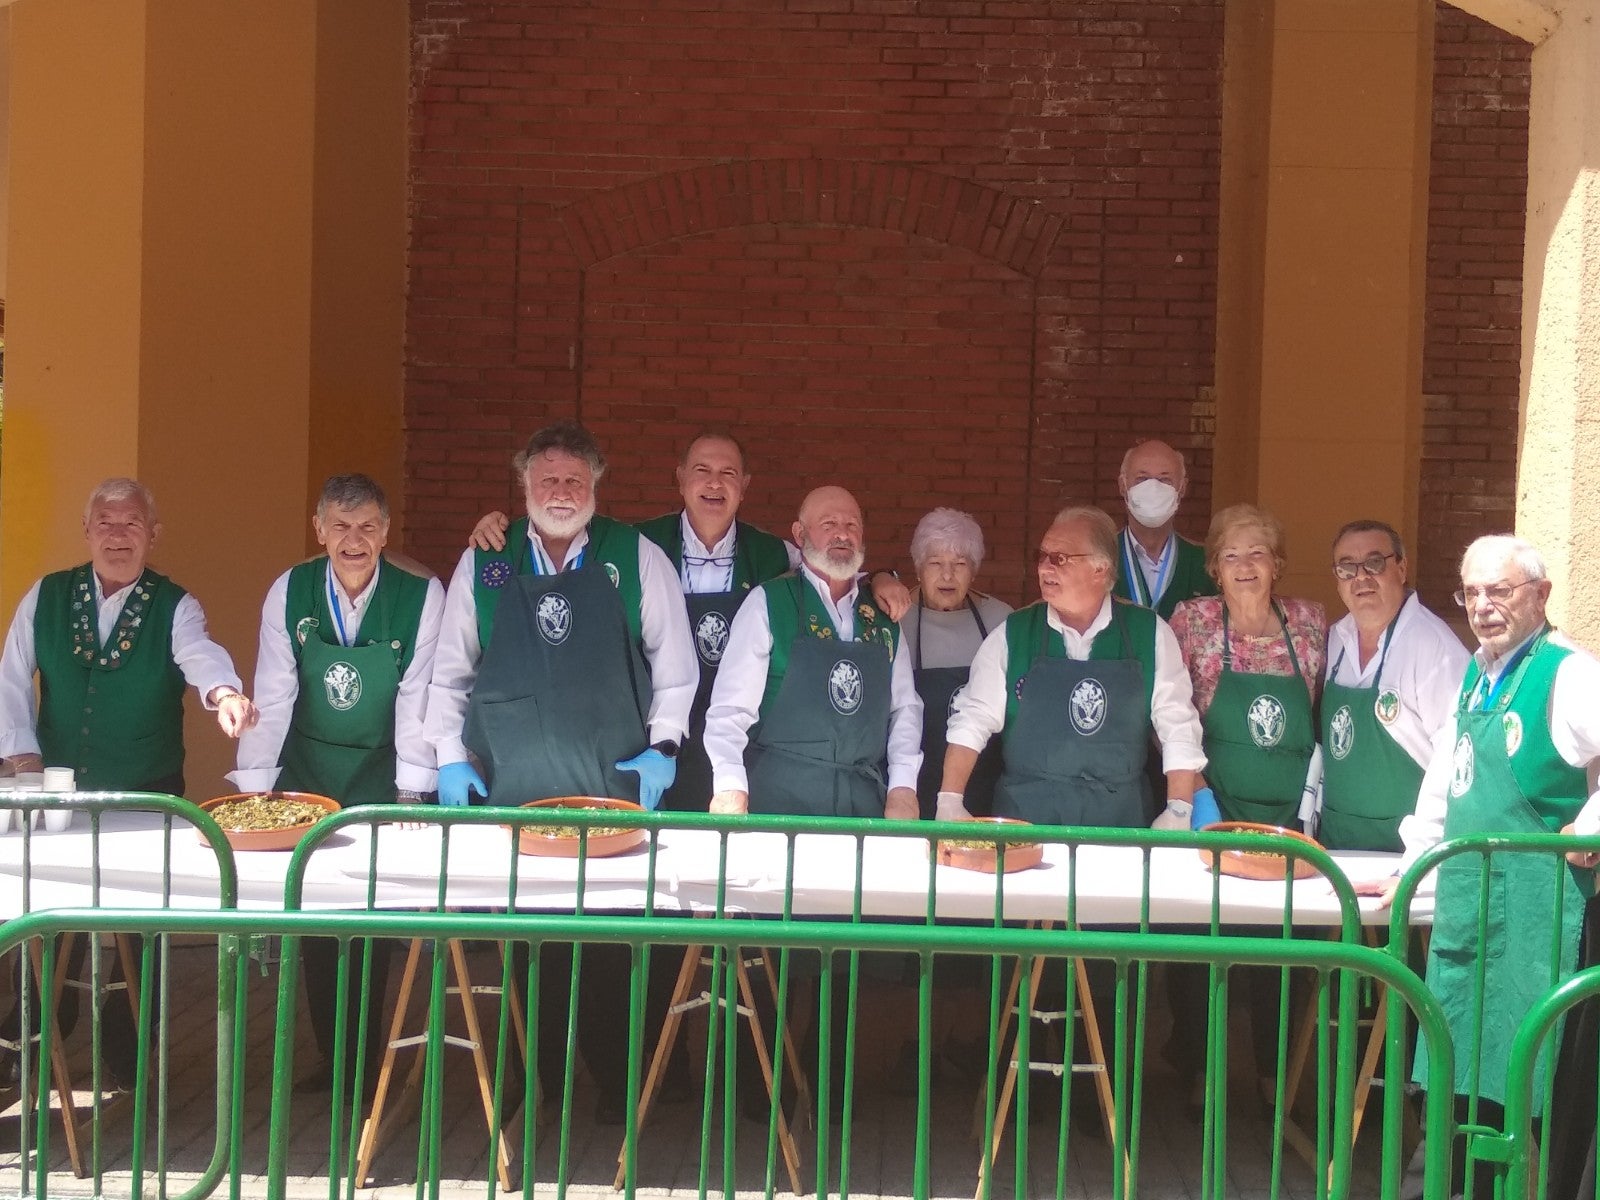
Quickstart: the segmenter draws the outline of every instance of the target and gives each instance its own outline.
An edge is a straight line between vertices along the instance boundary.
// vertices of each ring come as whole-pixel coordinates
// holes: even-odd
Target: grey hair
[[[1494,554],[1498,561],[1511,563],[1521,570],[1525,578],[1530,581],[1547,579],[1547,567],[1541,552],[1530,542],[1513,534],[1497,534],[1479,537],[1468,546],[1461,559],[1461,570],[1464,575],[1468,561],[1478,554]]]
[[[390,510],[384,490],[373,478],[361,473],[347,473],[331,476],[324,482],[316,508],[317,517],[325,521],[329,508],[350,511],[371,503],[377,506],[383,519],[389,520]]]
[[[911,560],[919,568],[926,559],[940,552],[952,553],[968,560],[974,572],[978,570],[985,553],[984,537],[978,522],[968,513],[947,507],[938,507],[923,516],[916,526],[910,545]]]
[[[1118,574],[1117,524],[1104,510],[1092,505],[1076,505],[1061,509],[1053,519],[1052,526],[1067,522],[1083,521],[1089,528],[1095,557],[1106,565],[1109,571],[1110,582],[1114,584]]]
[[[525,480],[528,465],[537,456],[551,450],[560,451],[583,459],[591,469],[593,485],[598,485],[606,470],[606,461],[597,441],[587,429],[574,421],[563,421],[545,427],[533,434],[522,451],[513,458],[513,469],[519,481]]]
[[[1135,443],[1126,450],[1120,465],[1118,476],[1119,480],[1126,476],[1129,462],[1136,450],[1152,441],[1160,439],[1145,439]],[[1179,467],[1179,480],[1187,480],[1186,460],[1184,454],[1168,443],[1163,443],[1173,452],[1177,459]]]
[[[84,508],[84,522],[88,522],[95,508],[104,504],[113,503],[138,502],[144,509],[148,523],[152,526],[159,525],[159,515],[154,495],[147,486],[130,477],[112,477],[102,481],[91,492]]]

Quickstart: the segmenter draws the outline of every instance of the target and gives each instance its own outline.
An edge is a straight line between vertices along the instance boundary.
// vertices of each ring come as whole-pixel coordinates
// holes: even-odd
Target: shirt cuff
[[[738,791],[748,793],[748,776],[741,764],[737,767],[718,767],[713,774],[713,792]]]
[[[231,781],[241,792],[264,792],[273,790],[280,772],[280,767],[239,769],[229,773],[224,777]]]
[[[1201,746],[1193,743],[1173,741],[1162,745],[1162,768],[1164,773],[1177,770],[1203,771],[1207,763],[1206,757]]]
[[[891,766],[888,773],[888,789],[905,788],[916,789],[920,765],[916,767],[898,766]]]
[[[948,730],[947,737],[947,745],[957,745],[981,754],[987,745],[988,739],[979,745],[977,732],[965,729]]]
[[[437,791],[437,770],[397,760],[395,782],[397,789],[415,791],[423,793]]]
[[[41,755],[42,751],[36,736],[30,730],[15,730],[10,733],[0,737],[0,757],[10,758],[21,755]]]
[[[243,693],[242,683],[237,676],[227,676],[213,680],[200,689],[199,693],[202,706],[205,711],[216,711],[218,706],[212,703],[210,698],[215,690],[221,687],[230,687],[235,691]]]
[[[1585,837],[1600,834],[1600,802],[1595,798],[1591,798],[1575,819],[1573,823],[1573,830],[1576,835]]]
[[[681,746],[686,739],[686,730],[670,722],[662,720],[656,720],[649,725],[649,746],[664,741],[672,741],[677,743]]]
[[[468,761],[469,756],[463,740],[459,738],[442,738],[434,742],[437,763],[441,766],[454,763]]]

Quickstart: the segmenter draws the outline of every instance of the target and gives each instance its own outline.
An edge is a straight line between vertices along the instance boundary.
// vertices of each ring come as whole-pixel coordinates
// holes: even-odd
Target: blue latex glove
[[[652,811],[656,810],[664,793],[674,782],[676,771],[676,758],[670,758],[654,748],[647,748],[637,756],[614,763],[616,770],[637,772],[640,780],[640,802],[645,809]]]
[[[1222,815],[1213,791],[1208,787],[1203,787],[1194,792],[1191,819],[1191,830],[1199,830],[1208,825],[1222,820]]]
[[[488,787],[468,760],[440,765],[438,773],[438,792],[440,805],[454,807],[467,806],[470,802],[470,793],[475,791],[479,796],[487,799]]]

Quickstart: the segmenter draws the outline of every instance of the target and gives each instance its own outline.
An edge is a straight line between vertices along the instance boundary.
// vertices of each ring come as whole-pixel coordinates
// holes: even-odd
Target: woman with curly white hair
[[[926,514],[917,525],[911,541],[911,555],[919,580],[912,606],[902,621],[902,636],[910,646],[917,690],[924,704],[923,762],[917,786],[922,819],[934,818],[944,759],[946,727],[954,696],[967,680],[971,662],[984,638],[1013,611],[1005,602],[971,589],[984,557],[985,545],[981,528],[970,514],[942,506]],[[967,809],[975,815],[989,814],[993,787],[999,772],[999,739],[994,740],[981,758],[966,792]]]

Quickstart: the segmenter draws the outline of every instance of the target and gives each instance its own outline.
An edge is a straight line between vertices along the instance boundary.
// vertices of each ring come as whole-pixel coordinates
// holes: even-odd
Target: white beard
[[[812,545],[807,540],[801,547],[804,560],[814,571],[833,582],[844,583],[852,582],[862,567],[864,560],[864,548],[854,551],[846,564],[832,560],[826,550]]]
[[[595,515],[595,503],[592,497],[585,505],[570,517],[561,517],[548,512],[545,508],[529,507],[530,522],[543,538],[570,539],[586,527]]]

